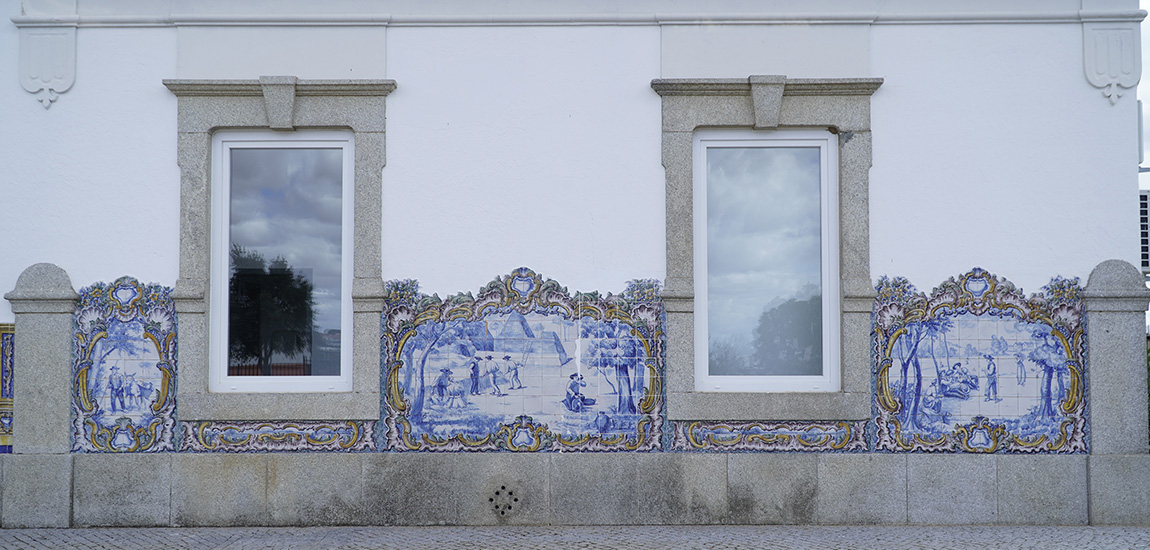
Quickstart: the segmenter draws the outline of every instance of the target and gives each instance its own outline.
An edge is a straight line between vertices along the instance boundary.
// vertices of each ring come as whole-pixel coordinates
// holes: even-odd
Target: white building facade
[[[946,2],[578,2],[251,2],[109,2],[0,0],[1,104],[0,235],[4,379],[0,390],[0,524],[6,527],[116,525],[762,523],[1150,524],[1144,318],[1148,298],[1139,269],[1137,187],[1141,12],[1133,0]]]

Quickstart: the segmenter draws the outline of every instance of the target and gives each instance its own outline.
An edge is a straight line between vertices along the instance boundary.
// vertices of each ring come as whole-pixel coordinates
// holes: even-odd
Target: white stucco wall
[[[75,85],[47,110],[22,88],[17,77],[17,29],[6,19],[19,12],[19,1],[3,0],[0,31],[0,135],[0,283],[0,293],[12,290],[21,271],[37,262],[52,262],[67,270],[75,288],[129,274],[143,281],[174,284],[178,273],[179,171],[176,162],[176,99],[159,82],[174,75],[174,30],[153,28],[78,29]],[[13,321],[9,302],[0,300],[0,323]]]
[[[872,99],[874,166],[871,172],[871,276],[905,275],[924,290],[977,265],[995,272],[1033,293],[1054,274],[1084,277],[1105,258],[1137,261],[1135,103],[1131,92],[1113,107],[1083,77],[1082,24],[885,24],[898,9],[880,13],[879,24],[755,25],[657,25],[652,7],[682,15],[690,10],[674,2],[648,2],[618,16],[628,24],[503,26],[472,23],[443,26],[433,18],[413,23],[419,5],[400,2],[390,26],[315,27],[296,32],[282,25],[222,28],[164,23],[161,9],[147,27],[79,27],[76,84],[47,111],[19,86],[17,28],[7,20],[22,13],[19,0],[0,0],[0,177],[0,293],[12,289],[21,270],[38,261],[54,262],[68,271],[76,287],[126,274],[171,286],[178,273],[179,170],[176,164],[175,99],[161,84],[163,78],[254,78],[264,74],[295,74],[303,78],[393,78],[399,87],[388,99],[387,165],[383,174],[383,277],[419,279],[425,291],[446,294],[467,290],[523,264],[576,290],[619,291],[631,277],[665,277],[664,177],[660,159],[660,99],[650,88],[652,78],[744,77],[751,73],[828,77],[882,76],[886,82]],[[1050,11],[1074,10],[1080,3],[1060,0]],[[7,301],[0,301],[0,323],[13,319]],[[369,7],[352,2],[339,5],[350,13]],[[728,14],[751,6],[727,1]],[[1134,8],[1132,2],[1111,2],[1103,7]],[[607,4],[593,4],[585,10],[607,13]],[[884,8],[868,1],[858,11]]]
[[[924,291],[977,265],[1005,277],[1029,292],[1035,292],[1054,275],[1086,277],[1097,264],[1112,257],[1137,264],[1136,104],[1130,92],[1113,106],[1083,77],[1082,25],[992,25],[878,26],[872,33],[872,68],[887,80],[873,98],[874,165],[871,172],[871,276],[904,275]]]
[[[664,184],[660,155],[660,98],[649,87],[659,70],[659,31],[657,27],[468,28],[395,28],[388,33],[389,75],[399,86],[388,99],[388,164],[384,171],[383,278],[417,278],[425,292],[451,293],[473,289],[514,268],[525,265],[576,290],[622,291],[625,280],[665,277]]]

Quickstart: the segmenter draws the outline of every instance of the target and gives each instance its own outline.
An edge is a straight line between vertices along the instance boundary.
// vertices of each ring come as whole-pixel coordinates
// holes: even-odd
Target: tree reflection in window
[[[269,262],[258,252],[233,244],[230,251],[231,269],[229,284],[229,375],[312,375],[312,348],[315,314],[315,301],[313,295],[313,285],[305,270],[293,269],[283,257],[277,257]]]

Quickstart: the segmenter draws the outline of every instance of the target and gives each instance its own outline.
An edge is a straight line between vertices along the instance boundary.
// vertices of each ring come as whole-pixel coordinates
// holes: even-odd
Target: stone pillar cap
[[[15,289],[3,295],[11,304],[13,313],[69,313],[73,311],[78,297],[71,284],[69,276],[62,268],[50,263],[38,263],[27,268],[19,277]]]

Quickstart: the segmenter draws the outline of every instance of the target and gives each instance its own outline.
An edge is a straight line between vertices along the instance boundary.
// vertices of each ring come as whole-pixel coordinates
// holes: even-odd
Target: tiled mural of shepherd
[[[524,267],[491,281],[474,297],[469,291],[443,299],[419,293],[417,281],[388,281],[383,316],[383,370],[382,388],[386,430],[380,447],[387,450],[454,451],[473,450],[537,451],[660,450],[664,419],[664,313],[656,280],[631,280],[622,294],[602,296],[597,292],[569,294],[565,287]]]
[[[875,372],[876,450],[909,451],[1038,453],[1087,453],[1085,316],[1078,279],[1056,278],[1029,299],[1009,281],[977,268],[961,276],[949,279],[928,295],[920,293],[904,278],[881,278],[873,314]]]
[[[130,277],[123,277],[110,284],[100,283],[81,289],[79,302],[74,317],[72,410],[74,452],[174,451],[176,364],[176,315],[169,288],[153,284],[145,285]]]

